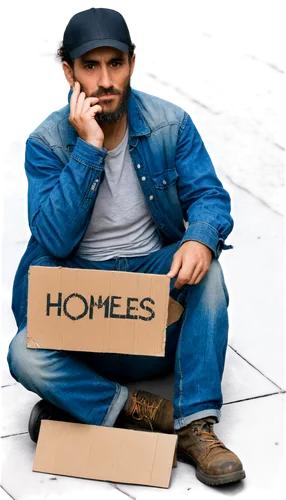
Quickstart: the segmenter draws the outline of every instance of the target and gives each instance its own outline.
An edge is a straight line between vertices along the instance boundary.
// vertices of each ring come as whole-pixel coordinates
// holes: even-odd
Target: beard
[[[117,107],[114,111],[103,111],[95,116],[97,123],[101,125],[106,124],[113,124],[119,121],[126,112],[127,112],[128,102],[131,90],[130,81],[130,76],[129,76],[121,93],[113,87],[106,89],[101,88],[92,96],[99,97],[100,95],[117,94],[117,95],[121,94],[121,98],[119,103]],[[112,102],[107,99],[102,102],[102,104],[108,104]]]

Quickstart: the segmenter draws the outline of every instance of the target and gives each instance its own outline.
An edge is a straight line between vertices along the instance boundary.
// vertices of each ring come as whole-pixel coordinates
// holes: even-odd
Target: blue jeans
[[[184,311],[179,321],[169,326],[166,333],[166,357],[160,357],[32,349],[26,348],[26,327],[19,331],[10,343],[8,357],[8,362],[12,376],[26,388],[87,424],[113,426],[127,399],[128,389],[124,384],[164,375],[170,372],[174,372],[174,428],[178,429],[199,418],[213,416],[219,421],[222,403],[221,382],[224,367],[228,329],[228,295],[219,261],[214,257],[208,272],[198,285],[185,285],[180,289],[174,289],[175,278],[170,281],[170,295],[184,306]],[[117,258],[106,261],[90,261],[77,257],[66,261],[42,257],[32,265],[60,266],[157,274],[167,274],[170,269],[174,253],[179,249],[180,241],[162,248],[146,256],[130,258]]]

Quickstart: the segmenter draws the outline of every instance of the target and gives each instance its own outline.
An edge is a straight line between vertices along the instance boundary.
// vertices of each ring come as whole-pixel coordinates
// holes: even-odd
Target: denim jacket
[[[129,149],[137,176],[163,245],[178,241],[196,240],[209,247],[215,257],[219,257],[222,249],[231,248],[223,243],[233,228],[233,221],[230,215],[230,198],[217,177],[214,168],[200,136],[189,115],[175,104],[132,89],[128,105]],[[76,251],[87,229],[100,185],[104,178],[104,169],[107,150],[94,147],[80,138],[68,121],[69,105],[51,114],[29,137],[26,144],[25,168],[28,180],[28,218],[32,235],[18,268],[14,282],[12,307],[18,327],[23,323],[26,313],[26,304],[23,308],[23,298],[27,296],[27,273],[30,265],[42,257],[49,256],[59,259],[71,258]]]

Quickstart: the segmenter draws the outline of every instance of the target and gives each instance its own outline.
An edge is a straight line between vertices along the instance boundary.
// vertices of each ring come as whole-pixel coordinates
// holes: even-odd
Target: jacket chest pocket
[[[176,170],[172,169],[173,170],[168,170],[164,171],[161,173],[157,174],[153,174],[152,177],[153,182],[156,188],[159,189],[163,190],[175,184],[178,177]]]

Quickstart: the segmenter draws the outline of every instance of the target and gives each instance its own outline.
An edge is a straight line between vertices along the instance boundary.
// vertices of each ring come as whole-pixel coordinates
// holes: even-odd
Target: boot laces
[[[138,393],[135,393],[132,398],[132,401],[130,407],[126,412],[126,416],[132,416],[136,420],[140,421],[146,419],[153,432],[152,422],[154,422],[156,415],[161,404],[161,400],[155,400],[151,404],[145,396],[141,396],[140,400],[136,398]]]
[[[213,423],[211,423],[207,421],[203,421],[203,422],[198,423],[194,426],[193,431],[200,439],[208,444],[208,454],[212,449],[220,447],[226,449],[225,445],[220,441],[213,431]]]

